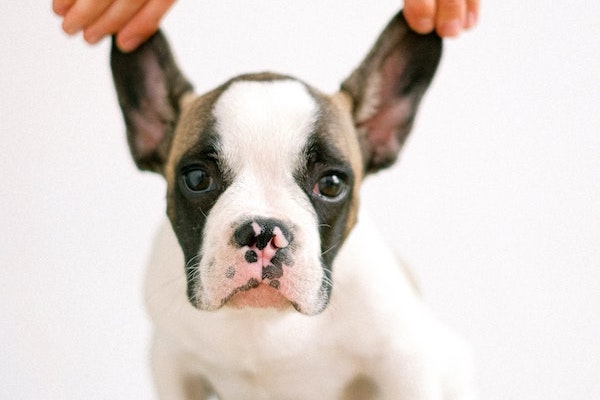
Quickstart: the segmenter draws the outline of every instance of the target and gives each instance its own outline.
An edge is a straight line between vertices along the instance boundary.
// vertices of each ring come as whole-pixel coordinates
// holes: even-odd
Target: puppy
[[[396,400],[473,399],[469,353],[462,341],[433,317],[391,250],[369,221],[359,217],[359,185],[366,175],[392,165],[412,126],[418,106],[436,70],[442,50],[441,38],[433,34],[423,36],[409,31],[401,12],[393,18],[362,63],[342,84],[340,91],[330,96],[293,77],[270,73],[241,75],[198,97],[176,65],[164,37],[159,32],[132,54],[122,54],[113,44],[111,66],[133,158],[139,168],[159,173],[166,179],[168,220],[156,238],[146,281],[146,300],[155,328],[152,350],[152,369],[159,396],[164,399],[385,399]]]

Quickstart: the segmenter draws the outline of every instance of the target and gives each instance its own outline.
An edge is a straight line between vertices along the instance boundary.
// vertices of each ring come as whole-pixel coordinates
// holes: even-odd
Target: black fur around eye
[[[200,168],[194,168],[190,169],[183,173],[182,179],[186,189],[191,192],[195,194],[207,192],[215,188],[214,180],[213,179],[208,172]]]
[[[331,199],[337,198],[338,197],[345,193],[346,187],[347,185],[343,177],[337,174],[329,174],[321,177],[315,185],[313,191],[315,194]]]

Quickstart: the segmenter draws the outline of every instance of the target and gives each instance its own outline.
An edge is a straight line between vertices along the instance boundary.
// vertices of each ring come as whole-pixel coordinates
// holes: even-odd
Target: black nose
[[[241,224],[235,231],[233,237],[234,242],[238,247],[251,246],[255,246],[260,250],[264,249],[272,240],[274,247],[281,248],[287,247],[292,240],[292,235],[287,225],[282,221],[276,219],[260,218],[253,218]]]

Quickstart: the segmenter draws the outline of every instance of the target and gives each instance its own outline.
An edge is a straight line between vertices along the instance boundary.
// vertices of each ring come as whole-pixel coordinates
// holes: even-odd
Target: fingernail
[[[466,24],[466,28],[468,29],[471,28],[476,25],[477,21],[477,14],[474,12],[472,11],[467,14]]]
[[[427,33],[431,32],[434,28],[434,23],[433,19],[423,18],[419,19],[416,23],[415,30],[421,33]]]
[[[64,32],[68,34],[69,35],[73,35],[77,33],[80,29],[78,26],[66,23],[63,23],[62,27]]]
[[[86,32],[84,36],[86,41],[90,44],[95,44],[101,40],[103,36],[103,35],[96,33],[93,32],[91,33]]]
[[[80,29],[76,27],[69,27],[67,28],[63,28],[66,34],[70,35],[74,35],[79,32]]]
[[[54,8],[53,10],[56,15],[61,16],[61,17],[65,15],[68,9],[67,7],[63,7],[61,8]]]
[[[461,29],[461,22],[459,19],[455,19],[444,23],[439,27],[439,32],[441,36],[455,36],[459,34]]]
[[[130,37],[125,39],[117,41],[117,44],[120,50],[124,52],[130,52],[134,50],[138,47],[142,40],[141,38],[137,37]]]

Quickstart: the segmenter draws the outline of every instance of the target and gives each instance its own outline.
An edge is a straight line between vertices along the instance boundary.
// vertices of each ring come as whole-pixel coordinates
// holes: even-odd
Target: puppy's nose
[[[284,222],[276,219],[260,218],[255,218],[241,224],[235,231],[233,237],[235,243],[238,247],[251,246],[255,246],[261,251],[270,244],[276,248],[285,248],[290,244],[292,237],[290,230]]]

